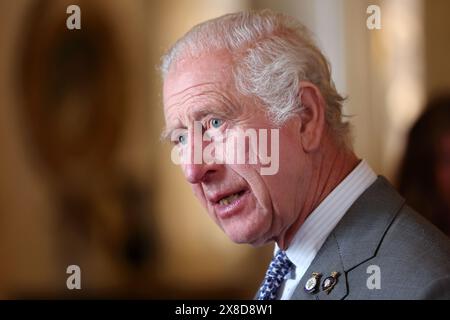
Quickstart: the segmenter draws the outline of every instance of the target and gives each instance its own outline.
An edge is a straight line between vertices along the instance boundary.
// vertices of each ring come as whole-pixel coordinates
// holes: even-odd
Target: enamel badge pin
[[[319,273],[313,272],[312,275],[312,277],[308,279],[304,287],[305,292],[311,294],[315,293],[317,289],[318,285],[320,281],[321,274]]]
[[[337,279],[339,275],[339,273],[337,272],[332,272],[330,276],[324,279],[324,280],[322,283],[322,290],[324,290],[328,295],[330,292],[337,283]]]

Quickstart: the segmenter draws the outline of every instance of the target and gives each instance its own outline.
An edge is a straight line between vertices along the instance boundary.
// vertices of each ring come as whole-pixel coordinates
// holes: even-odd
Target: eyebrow
[[[160,141],[164,142],[171,141],[172,132],[175,130],[176,130],[176,128],[172,128],[164,127],[161,133],[160,137]]]
[[[207,105],[196,110],[191,114],[190,118],[194,121],[199,121],[209,115],[214,115],[224,119],[232,119],[233,116],[236,116],[236,110],[238,109],[231,104],[223,103],[226,109],[222,109],[212,105]],[[185,129],[185,126],[177,126],[170,127],[165,127],[161,134],[160,141],[170,141],[171,136],[174,130],[181,129]]]
[[[218,116],[222,118],[230,119],[233,115],[233,113],[234,113],[228,105],[224,104],[225,108],[226,109],[221,109],[210,105],[206,105],[206,106],[194,111],[191,116],[192,120],[197,121],[198,121],[210,115],[214,115]]]

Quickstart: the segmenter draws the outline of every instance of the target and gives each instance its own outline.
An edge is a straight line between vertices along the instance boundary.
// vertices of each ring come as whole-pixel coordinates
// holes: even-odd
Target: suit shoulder
[[[376,255],[380,258],[390,259],[398,261],[399,263],[397,268],[401,269],[405,272],[419,273],[423,276],[432,279],[443,277],[450,277],[450,239],[431,223],[408,206],[404,205],[390,225],[380,245]]]
[[[390,250],[408,250],[404,253],[420,253],[428,255],[434,255],[438,258],[444,258],[448,261],[450,257],[450,239],[441,231],[422,216],[416,212],[407,205],[404,205],[399,212],[388,229],[383,243],[388,246],[391,244]],[[395,243],[395,248],[391,246]]]
[[[350,271],[348,277],[349,295],[346,299],[447,299],[450,295],[450,240],[438,229],[408,206],[403,205],[387,229],[378,247],[374,256]],[[380,290],[371,290],[365,283],[370,280],[371,266],[376,266],[380,272],[381,286]]]

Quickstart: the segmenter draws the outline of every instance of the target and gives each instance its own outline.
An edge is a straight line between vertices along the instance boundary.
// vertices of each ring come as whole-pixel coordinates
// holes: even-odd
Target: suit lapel
[[[314,299],[326,300],[331,299],[336,300],[343,299],[348,295],[347,275],[350,270],[374,256],[380,243],[396,214],[404,204],[404,200],[395,190],[384,177],[379,176],[377,180],[360,196],[350,208],[327,239],[301,280],[291,299]],[[321,272],[320,286],[315,294],[305,293],[304,288],[307,281],[311,277],[313,272]],[[339,272],[336,285],[328,294],[322,290],[321,286],[324,279],[332,274],[330,272]]]
[[[336,240],[333,236],[329,236],[326,241],[308,269],[305,273],[293,294],[291,299],[298,300],[329,300],[327,299],[338,300],[343,299],[347,294],[347,286],[346,275],[342,261],[339,253],[339,249]],[[337,282],[332,290],[327,294],[320,289],[323,281],[326,277],[330,276],[333,271],[339,272],[339,276],[337,278]],[[312,294],[305,292],[304,288],[307,281],[312,277],[313,271],[321,274],[317,288],[316,293]]]

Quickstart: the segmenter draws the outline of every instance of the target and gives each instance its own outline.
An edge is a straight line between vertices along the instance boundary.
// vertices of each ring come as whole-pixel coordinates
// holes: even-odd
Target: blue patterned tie
[[[283,281],[285,277],[289,272],[293,265],[286,255],[284,251],[279,250],[272,260],[266,273],[265,277],[264,282],[259,291],[258,300],[275,300],[277,292]]]

